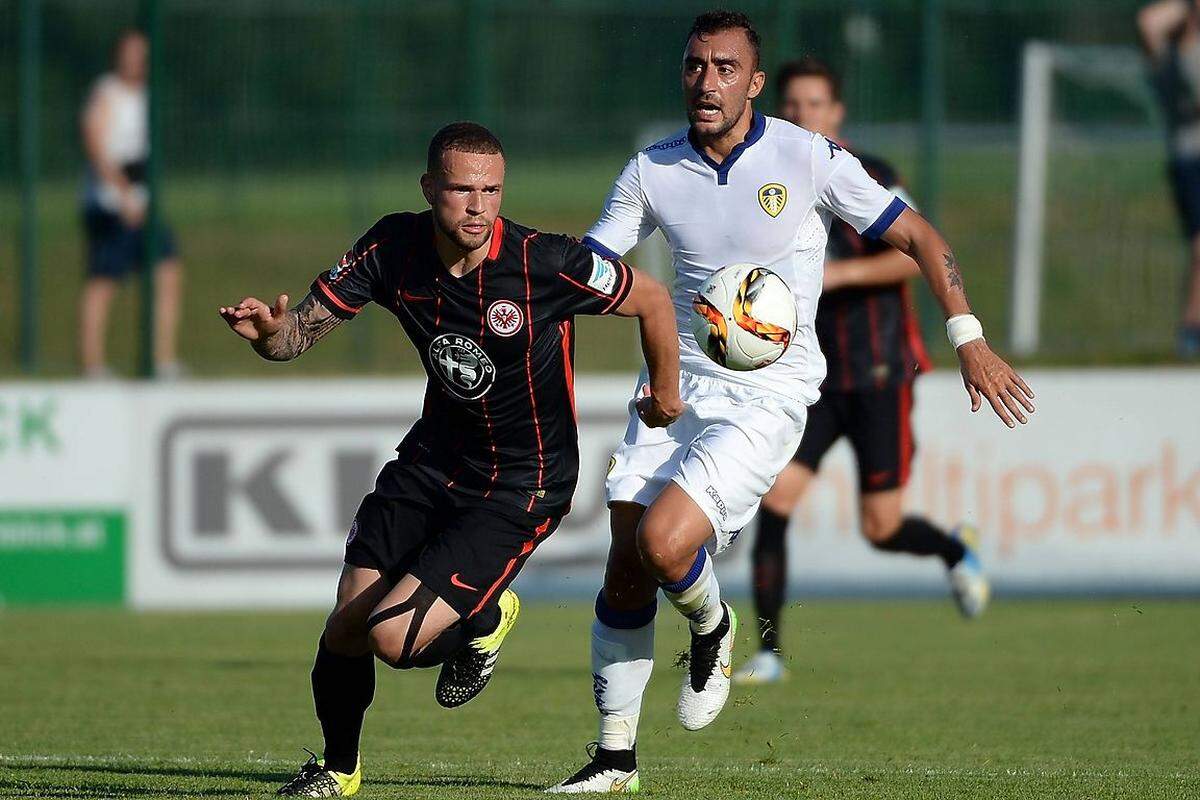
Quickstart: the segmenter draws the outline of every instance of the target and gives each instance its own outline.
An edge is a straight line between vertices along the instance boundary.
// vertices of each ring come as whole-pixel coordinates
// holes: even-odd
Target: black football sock
[[[892,536],[881,542],[873,543],[877,549],[893,552],[903,552],[921,556],[934,555],[940,557],[948,568],[955,566],[965,556],[965,549],[961,542],[944,530],[917,516],[909,516],[904,518],[901,525]]]
[[[495,632],[501,621],[501,614],[498,602],[493,602],[461,623],[470,638],[485,636]]]
[[[422,650],[408,659],[413,667],[424,668],[440,665],[464,647],[473,639],[494,632],[500,623],[500,612],[498,604],[492,603],[477,614],[448,627]]]
[[[625,772],[631,772],[637,769],[636,758],[636,745],[633,745],[629,750],[609,750],[602,748],[597,748],[594,760],[597,764],[605,768],[616,769]]]
[[[759,513],[758,524],[752,554],[754,599],[762,649],[779,651],[779,632],[780,616],[786,591],[786,531],[789,517],[781,516],[762,506]]]
[[[312,688],[316,712],[321,725],[325,743],[324,752],[325,766],[329,769],[346,774],[354,772],[358,760],[359,742],[365,713],[373,699],[375,687],[375,667],[373,654],[369,652],[359,656],[343,656],[328,650],[323,635],[319,642],[317,654],[311,675]]]

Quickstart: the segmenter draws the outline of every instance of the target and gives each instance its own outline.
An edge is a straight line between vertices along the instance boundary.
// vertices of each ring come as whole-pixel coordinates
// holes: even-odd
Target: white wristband
[[[958,314],[949,318],[945,324],[947,335],[955,349],[971,341],[984,338],[982,325],[973,314]]]

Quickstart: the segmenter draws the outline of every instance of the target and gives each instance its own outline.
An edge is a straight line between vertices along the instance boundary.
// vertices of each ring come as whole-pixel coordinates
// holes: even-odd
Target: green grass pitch
[[[948,602],[807,602],[789,609],[784,641],[791,653],[791,679],[783,685],[735,691],[723,715],[708,730],[689,735],[673,719],[679,673],[671,664],[686,642],[681,622],[665,605],[659,618],[658,665],[645,703],[639,749],[646,798],[1200,798],[1200,605],[1189,601],[1000,602],[977,624],[962,623]],[[0,797],[226,798],[269,795],[320,741],[309,698],[308,671],[322,616],[318,613],[135,614],[117,611],[3,611],[0,621]],[[377,696],[364,733],[365,798],[527,798],[580,765],[595,726],[588,671],[588,606],[528,603],[487,692],[461,711],[443,711],[432,700],[434,671],[395,673],[379,666]],[[750,650],[743,635],[737,661]]]

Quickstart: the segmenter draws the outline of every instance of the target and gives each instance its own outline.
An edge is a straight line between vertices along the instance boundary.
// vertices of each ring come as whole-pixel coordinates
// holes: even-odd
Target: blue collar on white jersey
[[[718,163],[711,159],[696,143],[693,138],[692,129],[688,129],[688,141],[702,160],[716,172],[718,185],[726,185],[728,181],[728,173],[736,160],[751,146],[761,139],[765,131],[766,119],[764,115],[753,111],[752,123],[743,141],[734,147],[722,163]]]

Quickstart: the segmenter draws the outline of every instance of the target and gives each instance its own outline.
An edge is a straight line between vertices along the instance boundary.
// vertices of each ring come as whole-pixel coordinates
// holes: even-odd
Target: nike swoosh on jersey
[[[401,298],[406,302],[420,302],[433,300],[436,299],[432,296],[415,295],[406,289],[401,291]]]
[[[479,591],[478,589],[462,581],[459,577],[460,573],[456,572],[450,577],[450,581],[454,586],[475,592]]]

